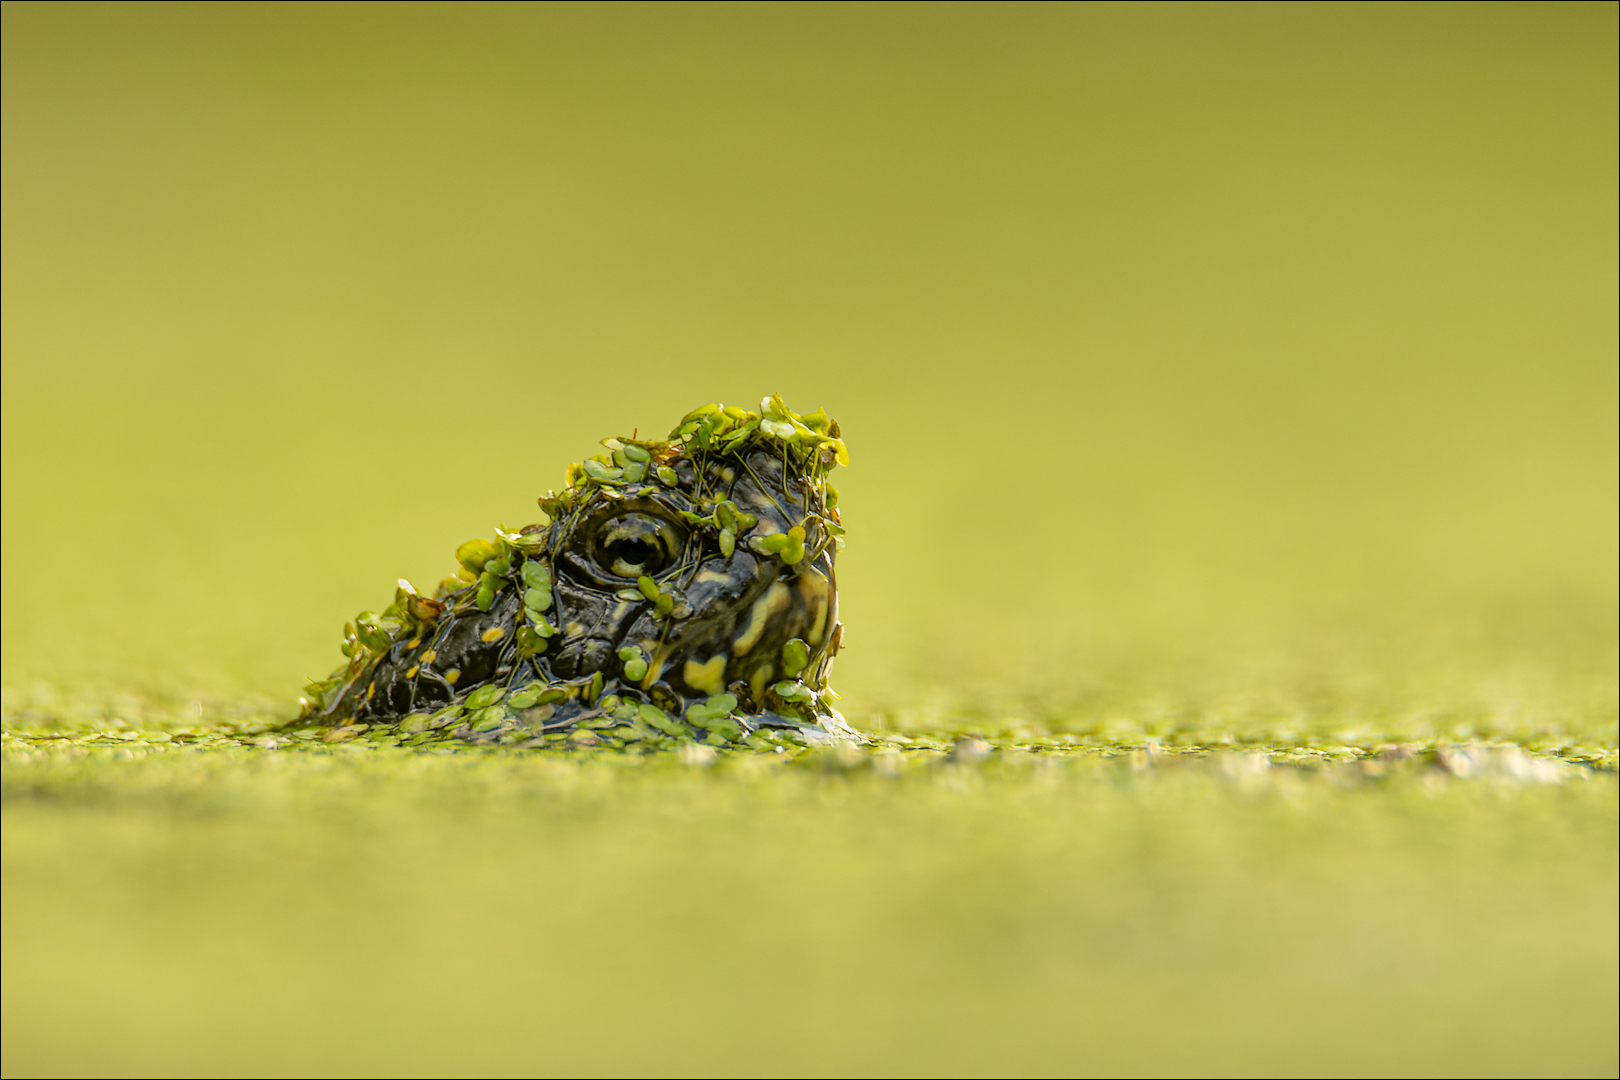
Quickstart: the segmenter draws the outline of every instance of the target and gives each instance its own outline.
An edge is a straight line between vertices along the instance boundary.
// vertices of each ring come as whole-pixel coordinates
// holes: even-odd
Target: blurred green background
[[[341,622],[390,598],[395,577],[436,582],[460,540],[533,519],[535,498],[608,434],[662,432],[695,404],[782,395],[841,420],[854,463],[839,479],[850,546],[838,565],[848,645],[835,677],[853,723],[873,731],[1081,732],[1106,745],[1268,746],[1487,738],[1614,761],[1617,639],[1616,5],[1612,4],[857,4],[7,3],[2,10],[0,652],[9,724],[172,725],[291,711],[302,680],[335,667]],[[669,769],[524,761],[218,749],[145,757],[101,742],[7,757],[6,1072],[724,1071],[1613,1073],[1614,775],[1542,789],[1414,775],[1385,790],[1226,771],[1158,777],[1151,754],[1115,772],[946,766],[896,779]]]
[[[460,539],[533,517],[534,498],[607,434],[663,430],[701,401],[753,402],[772,390],[841,419],[855,458],[842,482],[853,543],[840,568],[851,643],[838,680],[859,701],[911,679],[1068,692],[1119,654],[1345,655],[1391,634],[1488,624],[1523,651],[1572,618],[1591,625],[1612,660],[1616,590],[1615,15],[1614,5],[920,5],[6,4],[4,43],[4,668],[8,683],[127,675],[285,695],[334,664],[341,621],[388,598],[395,576],[436,581]]]

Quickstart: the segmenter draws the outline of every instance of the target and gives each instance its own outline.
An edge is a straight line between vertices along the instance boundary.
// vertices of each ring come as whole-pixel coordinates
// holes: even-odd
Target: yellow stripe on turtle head
[[[749,623],[743,633],[735,639],[732,648],[733,655],[745,656],[759,641],[772,617],[791,601],[790,589],[781,582],[774,582],[752,606]]]
[[[728,658],[723,652],[713,656],[706,662],[701,664],[694,660],[687,660],[684,665],[683,676],[685,683],[694,689],[710,696],[721,693],[724,687],[723,681]]]

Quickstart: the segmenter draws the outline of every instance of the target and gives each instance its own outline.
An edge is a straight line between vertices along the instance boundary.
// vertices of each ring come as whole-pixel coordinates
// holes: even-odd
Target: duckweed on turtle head
[[[859,739],[834,708],[829,674],[842,641],[834,565],[845,539],[830,473],[849,459],[838,425],[822,411],[798,414],[774,394],[754,410],[709,403],[685,415],[665,439],[607,438],[602,451],[566,468],[564,488],[539,497],[540,521],[462,543],[455,552],[456,570],[428,597],[401,579],[393,603],[379,612],[363,612],[344,628],[343,667],[306,687],[298,727],[386,727],[412,739],[448,737],[531,747],[568,740],[619,745],[701,741],[716,746],[750,745],[756,733],[776,731],[800,740]]]

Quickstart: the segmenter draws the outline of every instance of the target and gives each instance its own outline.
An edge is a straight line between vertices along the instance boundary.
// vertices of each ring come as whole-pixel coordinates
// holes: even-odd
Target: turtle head
[[[733,458],[697,463],[673,454],[676,483],[647,485],[599,500],[564,523],[553,560],[557,629],[548,663],[554,674],[570,681],[602,671],[625,688],[645,691],[658,705],[687,704],[727,692],[736,696],[742,709],[754,712],[782,707],[775,684],[810,679],[830,659],[837,618],[834,538],[814,507],[815,491],[763,448]]]
[[[553,681],[576,684],[600,675],[603,700],[650,704],[676,717],[721,707],[763,723],[818,723],[833,717],[827,677],[840,642],[835,565],[843,535],[828,472],[847,458],[835,424],[822,414],[800,417],[772,398],[757,413],[711,405],[686,416],[666,441],[603,440],[608,452],[569,469],[567,491],[540,500],[553,517],[543,551],[532,556],[547,565],[555,607],[539,614],[553,633],[535,664]]]

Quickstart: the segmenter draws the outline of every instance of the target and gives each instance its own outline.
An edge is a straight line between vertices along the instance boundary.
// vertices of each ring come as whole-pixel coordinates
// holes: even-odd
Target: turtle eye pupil
[[[615,545],[612,553],[616,559],[632,566],[642,566],[651,558],[654,553],[650,545],[638,539],[629,539]]]

